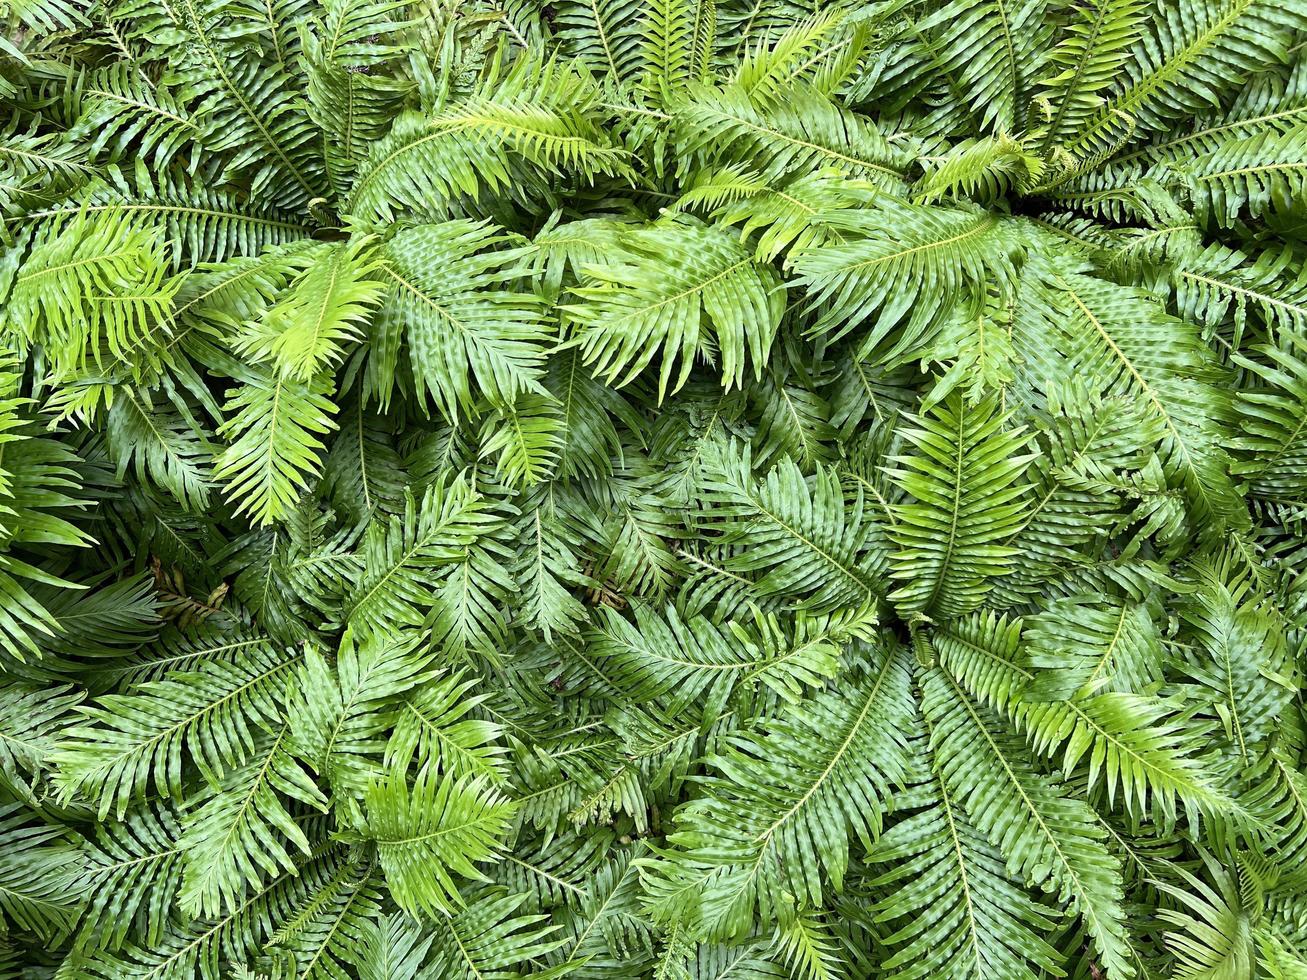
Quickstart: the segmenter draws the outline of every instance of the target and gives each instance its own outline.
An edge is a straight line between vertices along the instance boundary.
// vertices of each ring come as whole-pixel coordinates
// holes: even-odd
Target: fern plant
[[[437,0],[7,0],[0,63],[0,976],[70,980],[287,980],[1193,978],[1307,977],[1307,727],[1302,710],[1307,571],[1307,10],[1301,0]]]

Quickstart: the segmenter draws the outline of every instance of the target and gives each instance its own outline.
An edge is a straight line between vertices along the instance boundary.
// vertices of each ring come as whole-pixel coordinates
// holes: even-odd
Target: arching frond
[[[761,594],[791,597],[797,603],[826,609],[854,605],[875,605],[882,589],[876,574],[884,559],[872,549],[874,525],[860,494],[848,505],[835,471],[819,468],[810,483],[792,460],[783,461],[758,481],[753,477],[750,455],[734,447],[721,452],[704,487],[706,505],[699,525],[722,534],[721,544],[746,543],[748,547],[724,559],[725,571],[759,576],[756,587]]]
[[[938,633],[932,642],[944,667],[972,696],[1009,715],[1039,753],[1063,755],[1063,771],[1069,775],[1083,758],[1088,761],[1088,778],[1091,786],[1103,782],[1111,805],[1119,790],[1126,809],[1137,816],[1146,813],[1150,802],[1168,820],[1174,820],[1177,798],[1192,812],[1233,812],[1234,804],[1220,790],[1214,777],[1197,758],[1200,739],[1171,715],[1170,707],[1161,699],[1122,692],[1093,693],[1067,699],[1043,699],[1031,688],[1037,676],[1022,664],[1018,649],[1020,625],[985,616],[972,616]]]
[[[368,388],[385,405],[391,398],[400,350],[407,348],[407,360],[418,395],[430,398],[448,419],[473,409],[479,393],[499,407],[511,407],[519,394],[541,391],[545,345],[550,335],[537,299],[528,292],[505,288],[526,275],[527,249],[501,247],[507,238],[491,226],[467,221],[418,226],[399,234],[386,245],[377,267],[386,292],[372,329]]]
[[[269,362],[281,376],[306,384],[325,369],[334,367],[345,356],[344,346],[363,337],[363,324],[382,296],[382,285],[369,275],[373,271],[367,240],[360,240],[325,248],[311,259],[308,268],[288,286],[286,293],[255,322],[248,324],[232,343],[235,350],[256,363]]]
[[[274,720],[286,680],[301,657],[301,652],[282,650],[265,643],[250,646],[230,662],[206,661],[192,671],[173,671],[160,680],[143,682],[133,694],[104,695],[94,704],[79,708],[86,720],[67,731],[53,758],[59,768],[57,781],[65,801],[80,795],[94,804],[102,818],[112,812],[121,818],[133,800],[143,799],[150,786],[172,800],[184,799],[182,753],[213,779],[241,764],[251,752],[260,721]]]
[[[498,851],[513,810],[513,805],[476,775],[458,779],[437,774],[430,768],[421,770],[411,788],[404,770],[398,770],[369,789],[364,798],[365,822],[361,832],[375,843],[380,863],[395,901],[412,915],[452,915],[465,904],[452,875],[475,879],[479,877],[474,862],[488,859]]]
[[[1054,892],[1080,914],[1105,966],[1123,976],[1132,976],[1121,896],[1120,863],[1103,844],[1103,835],[1087,805],[1036,774],[1024,752],[1003,735],[992,717],[968,698],[953,679],[934,668],[923,675],[923,710],[932,727],[931,744],[941,782],[960,801],[968,817],[1002,852],[1008,869],[1029,882]]]
[[[718,774],[708,780],[704,795],[682,808],[669,842],[676,848],[645,867],[651,910],[657,919],[684,922],[692,931],[719,938],[741,935],[750,925],[756,907],[770,920],[791,921],[797,911],[820,904],[828,886],[838,893],[847,867],[849,841],[859,838],[866,846],[880,834],[879,803],[905,776],[906,754],[903,737],[909,705],[909,674],[902,651],[881,651],[853,687],[817,696],[752,738],[733,739],[708,761]],[[818,855],[817,865],[806,858]]]
[[[685,385],[696,356],[718,363],[725,387],[743,385],[748,363],[756,376],[766,362],[784,307],[784,290],[775,274],[757,262],[732,237],[692,219],[672,217],[621,236],[621,252],[600,264],[584,266],[582,284],[572,291],[577,301],[564,308],[573,328],[586,365],[609,382],[627,385],[661,353],[658,381],[659,399]]]
[[[1014,978],[1035,978],[1035,969],[1054,969],[1058,956],[1043,938],[1055,927],[1057,912],[1012,884],[999,851],[972,822],[940,777],[935,759],[917,745],[912,772],[918,780],[911,799],[921,806],[889,828],[869,853],[870,859],[885,869],[872,883],[890,893],[875,906],[876,920],[895,925],[884,941],[895,950],[882,964],[887,976],[900,980],[945,975],[970,975],[997,969]]]
[[[1022,105],[1047,56],[1044,49],[1049,33],[1043,0],[950,0],[926,18],[920,28],[934,32],[940,65],[954,75],[967,100],[985,128],[1008,133],[1023,126]]]
[[[225,407],[231,415],[217,433],[233,440],[215,459],[213,478],[226,484],[227,495],[238,500],[237,512],[248,513],[258,524],[267,525],[287,516],[311,480],[321,472],[322,436],[336,428],[335,406],[329,399],[333,389],[331,382],[320,377],[303,382],[268,369],[250,375],[231,391]]]
[[[1107,289],[1088,276],[1052,271],[1031,286],[1030,301],[1016,320],[1016,331],[1031,352],[1028,376],[1042,384],[1057,380],[1076,380],[1106,394],[1128,396],[1162,424],[1164,433],[1159,448],[1163,463],[1184,488],[1193,515],[1217,528],[1225,521],[1237,525],[1243,521],[1241,503],[1229,477],[1227,459],[1218,442],[1217,429],[1227,410],[1226,398],[1219,385],[1220,374],[1197,335],[1169,316],[1143,293],[1125,288]]]
[[[838,225],[846,242],[802,253],[793,258],[798,284],[808,298],[808,309],[817,316],[810,333],[836,340],[867,324],[871,327],[853,335],[864,358],[875,351],[880,362],[910,358],[940,318],[954,306],[969,301],[985,279],[1006,280],[1012,275],[999,221],[992,215],[969,211],[936,209],[887,201]]]
[[[1265,65],[1284,60],[1293,27],[1299,23],[1299,13],[1256,0],[1206,0],[1191,4],[1166,3],[1158,6],[1123,66],[1122,78],[1113,86],[1113,91],[1064,147],[1072,159],[1081,160],[1107,154],[1137,131],[1156,131],[1187,112],[1205,107],[1214,86],[1235,86]]]
[[[430,117],[411,112],[399,116],[388,135],[373,146],[369,159],[360,165],[347,208],[359,220],[389,220],[398,208],[415,207],[429,214],[428,193],[433,185],[443,198],[458,194],[474,198],[484,191],[493,192],[510,187],[520,162],[539,174],[574,172],[587,179],[625,169],[623,153],[613,146],[593,117],[594,89],[578,75],[556,63],[539,64],[526,58],[502,78],[491,82],[467,100],[452,103]]]
[[[707,165],[744,165],[769,180],[795,177],[815,169],[832,168],[852,178],[867,180],[887,190],[902,188],[909,157],[894,147],[871,119],[844,109],[808,88],[798,86],[787,92],[785,99],[761,104],[740,86],[697,91],[692,99],[676,109],[672,121],[680,156]]]
[[[123,361],[139,372],[156,364],[161,339],[156,328],[166,317],[181,280],[169,278],[165,242],[156,231],[118,215],[79,214],[70,221],[50,227],[38,239],[12,286],[5,313],[10,329],[27,344],[39,344],[48,352],[54,380],[67,381]],[[85,410],[92,413],[95,402],[90,402]]]

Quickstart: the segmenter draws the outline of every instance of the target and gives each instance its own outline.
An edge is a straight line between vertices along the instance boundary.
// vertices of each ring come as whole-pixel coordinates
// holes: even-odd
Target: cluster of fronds
[[[0,84],[0,976],[68,980],[659,978],[987,978],[1307,978],[1307,729],[1302,712],[1307,569],[1307,3],[1274,0],[617,0],[6,0]]]

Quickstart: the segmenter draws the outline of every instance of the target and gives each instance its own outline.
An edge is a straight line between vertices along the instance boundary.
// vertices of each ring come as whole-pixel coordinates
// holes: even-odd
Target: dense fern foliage
[[[106,980],[501,980],[566,977],[752,980],[1307,977],[1307,727],[1302,710],[1307,585],[1307,1],[1267,0],[441,0],[6,0],[0,65],[0,977]]]

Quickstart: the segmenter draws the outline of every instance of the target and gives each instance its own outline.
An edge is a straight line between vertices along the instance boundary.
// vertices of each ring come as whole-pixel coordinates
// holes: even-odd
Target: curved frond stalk
[[[948,197],[959,196],[969,198],[983,204],[991,202],[1010,190],[1019,191],[1037,181],[1044,169],[1043,163],[1029,151],[1023,142],[1007,136],[997,136],[957,144],[943,157],[927,160],[927,171],[913,191],[914,200],[923,203],[932,203]]]
[[[80,912],[79,896],[68,888],[80,870],[79,852],[67,837],[65,828],[32,821],[30,813],[20,804],[0,804],[0,896],[0,926],[8,935],[11,930],[32,934],[42,941],[57,944],[72,932]]]
[[[1099,961],[1117,976],[1134,976],[1122,902],[1121,863],[1109,852],[1089,807],[1034,771],[1023,749],[1012,742],[948,675],[933,667],[922,674],[923,710],[932,727],[930,742],[936,771],[945,787],[960,801],[968,817],[1004,855],[1007,870],[1032,884],[1054,892],[1081,916],[1099,954]]]
[[[1209,330],[1218,330],[1226,324],[1234,325],[1230,345],[1236,351],[1242,348],[1244,336],[1250,324],[1249,312],[1274,331],[1301,332],[1307,328],[1307,277],[1301,271],[1294,273],[1292,252],[1282,250],[1267,251],[1250,255],[1214,243],[1199,251],[1186,250],[1173,258],[1170,273],[1175,305],[1182,315],[1199,323]]]
[[[554,936],[558,927],[545,924],[546,917],[538,914],[514,915],[523,904],[523,896],[497,896],[491,891],[478,893],[476,901],[442,921],[443,930],[433,948],[432,969],[438,975],[456,980],[477,980],[482,977],[501,977],[505,980],[521,980],[529,976],[550,975],[548,971],[531,970],[527,965],[542,959],[565,941]]]
[[[523,248],[503,248],[509,237],[490,225],[464,220],[408,228],[389,241],[378,258],[377,274],[386,289],[371,330],[367,380],[367,392],[386,406],[393,393],[401,348],[407,348],[409,366],[418,396],[431,399],[448,420],[475,409],[479,394],[501,408],[511,408],[520,394],[543,393],[544,348],[552,333],[543,316],[539,299],[528,291],[510,288],[530,274],[525,262],[532,252]]]
[[[321,164],[313,148],[314,127],[297,103],[296,90],[284,63],[268,67],[251,57],[249,50],[225,35],[231,29],[222,21],[222,5],[214,0],[181,0],[161,5],[164,19],[173,28],[172,39],[180,61],[192,71],[197,98],[204,99],[212,131],[217,137],[215,148],[234,151],[238,172],[253,159],[259,162],[252,170],[253,186],[273,188],[287,205],[300,209],[327,192]]]
[[[177,801],[183,800],[182,753],[214,780],[244,762],[252,750],[260,723],[276,720],[287,677],[302,657],[302,652],[278,649],[265,642],[248,648],[230,662],[215,660],[204,662],[192,671],[172,671],[161,680],[144,682],[131,694],[103,695],[95,704],[79,708],[86,720],[68,731],[52,759],[58,767],[57,782],[65,801],[80,796],[93,802],[102,819],[112,811],[120,820],[132,801],[142,799],[151,785],[162,795]]]
[[[827,888],[840,892],[848,863],[848,847],[855,838],[867,846],[879,836],[881,804],[895,784],[903,784],[907,759],[905,737],[912,711],[906,657],[902,650],[880,650],[855,685],[817,695],[755,736],[734,739],[707,762],[717,773],[707,781],[704,795],[682,807],[669,842],[674,848],[642,863],[651,912],[660,921],[685,921],[695,933],[721,939],[746,933],[757,909],[769,921],[789,922],[803,909],[820,906]]]
[[[322,887],[292,908],[292,913],[268,939],[266,949],[275,954],[285,949],[291,953],[297,976],[312,980],[341,977],[364,956],[363,945],[369,937],[369,929],[381,914],[382,896],[376,865],[371,861],[347,864]]]
[[[564,0],[554,5],[552,38],[562,52],[583,62],[593,71],[607,78],[609,82],[620,83],[637,75],[644,61],[642,30],[642,5],[631,0]]]
[[[1145,29],[1146,4],[1139,0],[1093,0],[1076,9],[1062,36],[1048,54],[1052,75],[1042,81],[1038,98],[1051,104],[1051,118],[1046,122],[1041,148],[1045,155],[1057,144],[1069,139],[1085,125],[1100,106],[1105,93],[1117,83],[1119,70],[1129,61],[1130,51]]]
[[[197,432],[194,424],[174,408],[153,402],[146,393],[139,395],[129,390],[115,400],[106,420],[107,434],[111,450],[117,461],[119,479],[131,465],[141,482],[150,482],[169,492],[185,506],[194,509],[203,508],[208,502],[209,475],[206,457],[212,452],[203,433]]]
[[[1270,733],[1270,723],[1291,693],[1283,679],[1287,652],[1276,609],[1256,593],[1254,584],[1231,574],[1225,566],[1205,562],[1196,568],[1197,588],[1182,613],[1195,645],[1185,650],[1178,666],[1191,679],[1190,694],[1217,718],[1232,749],[1244,760],[1251,760],[1254,750]]]
[[[161,941],[170,923],[170,908],[180,886],[182,870],[181,829],[173,812],[165,807],[130,810],[122,822],[97,828],[94,841],[84,844],[85,868],[77,889],[87,899],[77,938],[78,949],[114,951],[121,948],[132,934],[134,923],[144,921],[143,940],[152,944]]]
[[[846,240],[840,244],[806,251],[793,256],[796,283],[807,297],[807,310],[816,317],[808,333],[832,342],[855,331],[859,354],[885,364],[909,359],[922,348],[947,311],[984,293],[979,286],[987,280],[1009,281],[1013,273],[1002,223],[992,215],[978,212],[924,207],[881,200],[875,208],[834,224]]]
[[[620,252],[603,263],[584,266],[582,284],[571,291],[578,302],[562,307],[576,334],[570,343],[580,346],[585,364],[608,382],[626,386],[661,353],[658,381],[659,400],[681,388],[687,381],[696,355],[719,363],[724,387],[743,386],[747,362],[757,377],[767,361],[784,307],[784,290],[775,273],[758,262],[731,237],[692,218],[672,216],[650,226],[622,235]]]
[[[637,608],[635,625],[628,622],[610,609],[589,649],[604,661],[606,673],[623,692],[638,702],[674,693],[679,700],[697,700],[700,695],[705,696],[705,711],[711,715],[720,711],[737,684],[761,684],[794,702],[805,687],[814,687],[836,673],[840,647],[819,625],[810,634],[805,630],[791,640],[779,634],[775,621],[759,621],[759,635],[751,636],[746,624],[733,624],[730,631],[720,629],[704,618],[682,621],[671,607],[662,616]]]
[[[497,854],[513,813],[513,804],[477,776],[458,779],[438,774],[423,768],[410,788],[405,771],[397,770],[367,791],[364,800],[365,821],[361,832],[377,846],[378,859],[396,903],[413,915],[452,914],[465,905],[453,876],[476,879],[481,877],[474,864]]]
[[[74,709],[81,699],[81,695],[70,687],[44,687],[14,682],[0,690],[0,785],[16,797],[34,800],[33,789],[38,780],[49,767],[49,756],[56,746],[58,732],[67,727],[74,716]]]
[[[332,666],[315,650],[306,651],[298,682],[292,686],[287,707],[288,728],[286,747],[291,754],[304,761],[328,780],[340,798],[362,791],[381,770],[379,760],[386,746],[386,734],[403,714],[402,695],[430,676],[423,671],[428,658],[408,652],[412,638],[394,648],[380,642],[359,646],[347,632]]]
[[[299,39],[303,49],[308,114],[321,131],[323,160],[334,191],[343,197],[360,162],[366,158],[373,143],[382,138],[400,109],[411,85],[398,70],[406,48],[396,42],[412,25],[409,0],[337,0],[323,5],[321,21],[301,27]]]
[[[1029,694],[1051,699],[1067,699],[1081,693],[1088,695],[1102,691],[1142,694],[1160,684],[1163,674],[1164,654],[1160,632],[1147,607],[1129,600],[1100,597],[1073,596],[1048,603],[1037,616],[1026,620],[1023,638],[1033,678],[1026,690]]]
[[[262,947],[263,943],[300,908],[319,903],[339,890],[339,881],[355,876],[362,861],[358,853],[326,841],[322,830],[314,830],[312,858],[299,862],[293,871],[284,871],[272,876],[231,911],[219,917],[183,925],[173,921],[160,941],[145,948],[132,944],[114,952],[100,951],[82,961],[78,967],[95,980],[165,980],[198,974],[210,980],[219,977],[228,956],[247,957]]]
[[[795,87],[802,83],[812,83],[821,94],[829,96],[845,81],[862,56],[868,40],[867,33],[841,11],[832,7],[796,23],[777,38],[760,40],[751,53],[742,60],[732,81],[758,104],[780,104],[787,100]]]
[[[167,84],[156,84],[124,63],[117,63],[79,79],[73,90],[79,101],[77,119],[69,138],[85,143],[88,157],[101,162],[115,163],[130,153],[142,160],[148,159],[156,171],[163,170],[172,159],[185,151],[189,157],[189,169],[193,170],[208,136],[203,127],[182,104],[195,94],[184,89],[175,95]]]
[[[1262,911],[1257,890],[1245,888],[1244,869],[1235,870],[1222,866],[1213,856],[1203,853],[1205,869],[1215,882],[1215,887],[1182,868],[1174,869],[1187,888],[1168,882],[1160,882],[1158,887],[1178,901],[1180,909],[1159,909],[1159,915],[1176,930],[1165,933],[1166,946],[1176,955],[1178,962],[1177,976],[1188,977],[1249,975],[1254,972],[1254,930]]]
[[[520,161],[540,174],[574,172],[589,181],[602,174],[626,172],[625,154],[610,143],[594,116],[596,100],[592,84],[554,61],[543,65],[527,57],[502,79],[491,82],[466,101],[454,102],[429,117],[410,112],[398,117],[390,133],[375,145],[353,186],[347,211],[362,221],[387,221],[399,210],[412,207],[426,214],[432,187],[444,198],[459,194],[473,198],[509,188]]]
[[[755,240],[755,255],[760,262],[772,261],[784,253],[797,253],[844,241],[843,235],[837,226],[842,218],[873,201],[878,193],[874,182],[847,178],[835,171],[821,171],[789,181],[769,181],[738,165],[703,171],[697,175],[693,185],[677,202],[678,210],[701,209],[711,210],[713,220],[726,225],[740,225],[741,240]]]

